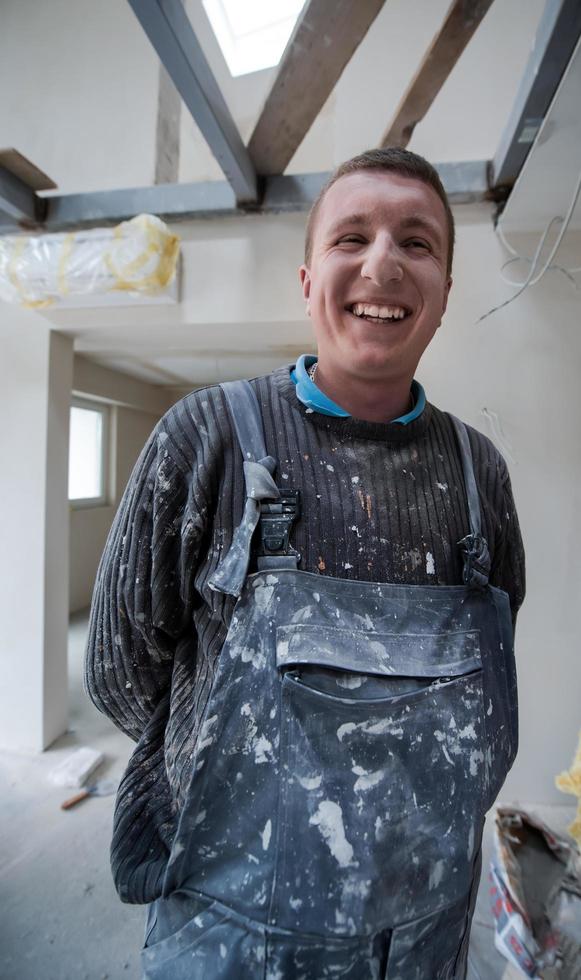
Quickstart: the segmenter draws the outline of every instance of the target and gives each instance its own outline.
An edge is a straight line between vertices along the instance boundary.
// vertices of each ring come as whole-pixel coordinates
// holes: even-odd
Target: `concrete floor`
[[[114,797],[87,799],[69,812],[61,811],[60,804],[71,792],[53,787],[47,777],[57,763],[80,745],[89,745],[104,752],[106,759],[97,776],[119,780],[133,745],[93,708],[82,690],[82,661],[87,619],[82,613],[71,620],[69,647],[70,724],[68,733],[41,755],[30,757],[0,752],[0,910],[0,977],[4,980],[138,980],[144,916],[143,908],[124,905],[117,898],[110,876],[108,858]],[[488,907],[486,876],[491,848],[490,831],[485,834],[484,870],[471,939],[469,980],[516,980],[516,974],[494,949],[492,921]],[[572,817],[572,807],[534,808],[554,829],[562,829]]]

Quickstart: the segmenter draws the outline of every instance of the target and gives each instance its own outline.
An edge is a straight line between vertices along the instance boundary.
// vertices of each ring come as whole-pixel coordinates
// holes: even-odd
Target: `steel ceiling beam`
[[[252,162],[180,0],[128,0],[130,5],[219,164],[240,203],[257,201],[257,176]]]
[[[491,181],[494,188],[509,188],[513,186],[522,168],[581,35],[581,3],[577,0],[548,0],[537,31],[530,56],[506,127],[501,138],[491,169]]]
[[[45,200],[38,197],[32,188],[9,170],[0,165],[0,212],[17,222],[37,222],[44,212]]]
[[[255,127],[248,146],[249,152],[258,173],[262,175],[282,174],[327,100],[340,76],[383,6],[384,0],[309,0],[300,16],[282,57],[275,80]]]
[[[493,0],[453,0],[442,25],[434,37],[417,70],[400,101],[393,118],[380,142],[381,147],[397,146],[405,148],[410,141],[416,125],[424,118],[449,75],[492,4]]]
[[[166,185],[150,187],[53,196],[39,199],[47,209],[46,218],[37,230],[48,232],[112,225],[131,218],[140,213],[153,213],[170,223],[190,220],[263,214],[298,213],[308,211],[330,175],[326,172],[293,175],[281,175],[265,178],[262,201],[255,206],[238,204],[233,191],[227,182],[212,182]],[[446,162],[436,166],[452,205],[487,201],[491,198],[487,180],[489,161]],[[19,230],[15,222],[2,222],[0,215],[0,233],[11,233]]]

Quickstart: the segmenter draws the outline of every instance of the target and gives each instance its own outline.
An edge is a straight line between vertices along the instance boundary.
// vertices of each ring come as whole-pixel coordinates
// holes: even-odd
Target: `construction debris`
[[[578,980],[581,976],[581,854],[573,838],[552,832],[542,821],[516,808],[499,807],[496,814],[495,833],[496,856],[491,865],[491,900],[496,929],[495,946],[523,976],[533,980]]]
[[[104,760],[104,754],[90,747],[80,747],[62,761],[49,775],[50,781],[56,786],[76,788],[80,788],[88,778]]]

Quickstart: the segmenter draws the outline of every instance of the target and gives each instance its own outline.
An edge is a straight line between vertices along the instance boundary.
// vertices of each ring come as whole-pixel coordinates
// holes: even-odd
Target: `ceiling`
[[[171,387],[188,387],[265,372],[314,347],[310,324],[305,315],[296,272],[301,261],[305,214],[198,221],[173,228],[182,237],[183,271],[179,304],[74,310],[54,307],[42,312],[52,327],[75,337],[75,350],[103,365],[156,384]],[[120,17],[127,32],[126,57],[136,50],[140,59],[128,74],[125,93],[121,75],[113,87],[104,76],[102,88],[79,76],[78,94],[70,85],[70,72],[60,96],[57,78],[44,88],[31,78],[46,101],[41,110],[51,122],[51,133],[36,126],[37,107],[34,117],[0,108],[0,124],[25,151],[30,139],[30,156],[58,179],[61,188],[116,186],[121,171],[127,186],[141,165],[141,182],[149,182],[158,64],[132,20],[125,25],[126,11]],[[289,165],[288,172],[322,171],[377,141],[449,6],[449,0],[389,0],[359,47]],[[438,162],[492,158],[510,112],[544,6],[544,0],[506,0],[495,2],[442,88],[426,119],[415,130],[409,147]],[[501,224],[508,230],[535,230],[566,206],[581,164],[581,136],[577,93],[581,90],[581,57],[578,49],[503,215]],[[274,76],[272,70],[234,78],[228,73],[200,1],[188,0],[190,18],[243,137],[248,138]],[[191,118],[182,108],[179,181],[220,178],[220,171]],[[43,72],[42,58],[59,61],[57,27],[50,43],[37,48],[30,69]],[[108,119],[125,138],[114,143],[115,152],[102,153]],[[141,97],[131,88],[131,98],[144,112],[129,114],[129,90],[139,70],[146,83]],[[91,127],[85,127],[87,94],[92,89],[96,111]],[[49,106],[53,95],[67,110],[67,121]],[[0,39],[0,58],[10,71],[10,52]],[[491,207],[481,205],[480,220],[490,221]],[[106,0],[103,10],[103,32],[110,29]],[[9,0],[13,18],[21,17],[19,5]],[[58,7],[64,17],[70,0],[59,0]],[[105,92],[111,103],[99,105]],[[115,54],[107,60],[115,71]],[[87,59],[80,42],[78,56]],[[58,139],[52,132],[59,119]]]

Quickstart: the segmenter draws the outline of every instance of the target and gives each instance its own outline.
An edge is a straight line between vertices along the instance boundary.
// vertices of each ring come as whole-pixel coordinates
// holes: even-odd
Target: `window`
[[[109,414],[106,406],[74,399],[70,415],[69,468],[69,500],[78,506],[102,505],[106,503],[107,493],[108,424]]]
[[[304,4],[304,0],[246,0],[242,3],[238,0],[203,0],[203,4],[231,74],[235,77],[274,66],[278,64]]]

